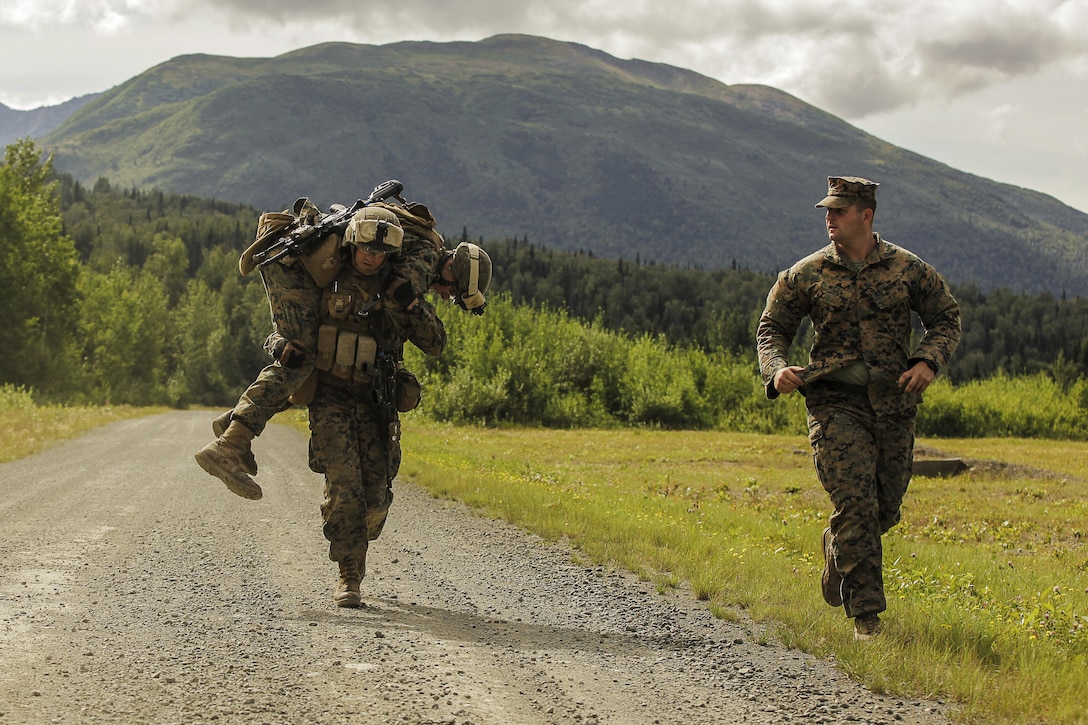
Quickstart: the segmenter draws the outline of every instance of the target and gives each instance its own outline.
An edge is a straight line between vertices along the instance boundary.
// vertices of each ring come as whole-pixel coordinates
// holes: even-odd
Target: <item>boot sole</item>
[[[221,467],[206,451],[202,450],[196,453],[194,457],[199,466],[206,472],[222,481],[232,493],[249,500],[258,500],[262,498],[263,492],[259,485],[249,479],[241,479],[236,476],[232,475],[230,471]]]
[[[357,608],[361,606],[361,595],[358,593],[345,593],[334,596],[334,602],[338,607],[349,608]]]

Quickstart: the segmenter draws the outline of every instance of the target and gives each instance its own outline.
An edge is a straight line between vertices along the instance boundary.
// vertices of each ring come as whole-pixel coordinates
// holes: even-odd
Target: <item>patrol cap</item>
[[[876,201],[876,190],[879,184],[864,178],[849,176],[842,177],[828,176],[828,195],[814,206],[818,208],[822,207],[831,208],[846,208],[861,200]]]
[[[389,210],[374,206],[367,206],[355,213],[348,224],[342,244],[362,246],[374,251],[389,253],[394,253],[400,250],[403,240],[403,230],[396,215]]]
[[[486,302],[484,294],[489,287],[492,275],[492,265],[489,255],[477,245],[467,242],[461,242],[454,251],[451,271],[461,301],[467,310],[473,310],[483,306]]]

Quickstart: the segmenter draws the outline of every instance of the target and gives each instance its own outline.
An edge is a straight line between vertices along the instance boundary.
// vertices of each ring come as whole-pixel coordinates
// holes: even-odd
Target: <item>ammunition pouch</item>
[[[396,373],[396,408],[398,412],[408,412],[417,408],[421,401],[421,385],[416,374],[404,368],[397,368]]]
[[[362,385],[370,382],[370,377],[377,355],[377,340],[369,335],[354,332],[331,325],[321,325],[318,331],[317,354],[315,360],[315,369],[324,372],[343,383],[351,385]]]

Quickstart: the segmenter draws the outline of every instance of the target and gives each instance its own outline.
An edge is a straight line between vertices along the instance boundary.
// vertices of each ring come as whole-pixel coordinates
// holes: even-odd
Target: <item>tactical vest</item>
[[[381,299],[377,296],[387,281],[386,275],[363,277],[353,274],[344,274],[324,290],[322,295],[315,367],[322,381],[344,386],[359,386],[369,384],[378,352],[381,320]]]

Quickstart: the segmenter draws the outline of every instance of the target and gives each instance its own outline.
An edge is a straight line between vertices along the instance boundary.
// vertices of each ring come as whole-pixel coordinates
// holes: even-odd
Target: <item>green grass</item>
[[[75,437],[96,427],[119,420],[141,417],[166,411],[166,408],[142,408],[127,406],[65,406],[59,405],[37,406],[27,391],[8,385],[0,386],[0,463],[18,459],[35,454],[63,440]]]
[[[847,672],[876,691],[949,700],[959,722],[1086,722],[1088,639],[1088,556],[1083,533],[1088,527],[1088,444],[994,439],[923,441],[947,453],[978,461],[974,471],[953,479],[915,479],[904,506],[904,522],[885,537],[886,632],[876,644],[858,645],[841,610],[825,606],[819,592],[819,537],[829,512],[826,495],[816,481],[804,437],[702,432],[493,429],[442,426],[411,417],[406,425],[403,474],[439,496],[455,498],[548,538],[570,540],[588,561],[632,570],[664,591],[684,583],[719,616],[735,618],[743,613],[767,627],[784,643],[822,656],[834,656]]]

